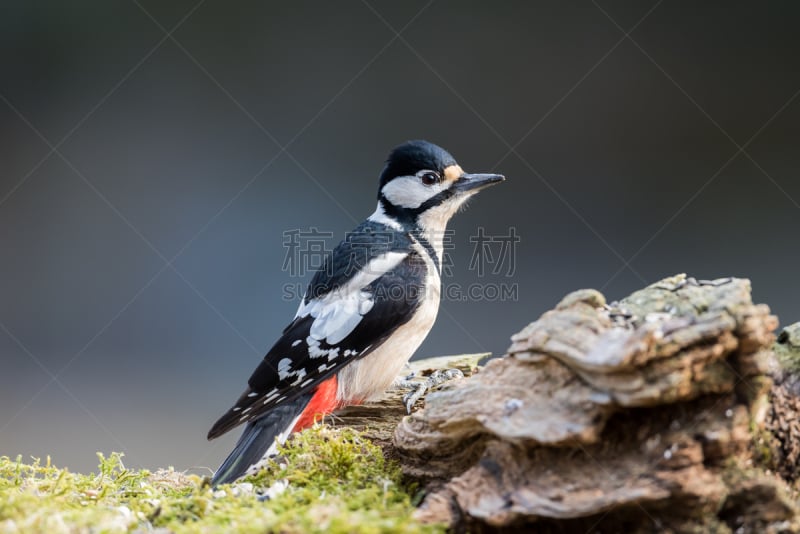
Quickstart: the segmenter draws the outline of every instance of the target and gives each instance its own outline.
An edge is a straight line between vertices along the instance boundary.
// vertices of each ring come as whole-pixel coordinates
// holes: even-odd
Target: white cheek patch
[[[408,209],[416,209],[426,201],[450,187],[453,182],[444,182],[428,186],[423,185],[417,176],[396,177],[384,186],[381,192],[391,204]]]

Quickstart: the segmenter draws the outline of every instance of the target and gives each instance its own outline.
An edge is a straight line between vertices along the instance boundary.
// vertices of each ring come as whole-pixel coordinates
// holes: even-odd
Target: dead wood
[[[506,357],[491,360],[471,376],[446,385],[425,397],[425,407],[407,417],[397,390],[378,403],[340,411],[335,421],[365,430],[398,460],[408,476],[427,484],[428,493],[417,514],[427,521],[446,521],[454,530],[526,529],[535,524],[537,531],[714,532],[800,531],[796,498],[791,497],[800,453],[800,402],[800,327],[787,327],[778,339],[776,360],[773,348],[777,320],[766,305],[752,304],[749,280],[729,278],[703,282],[681,275],[660,281],[610,305],[598,291],[582,290],[569,294],[554,308],[514,336]],[[455,363],[446,359],[415,364],[431,368],[454,367]],[[459,365],[469,374],[477,362],[463,357]]]

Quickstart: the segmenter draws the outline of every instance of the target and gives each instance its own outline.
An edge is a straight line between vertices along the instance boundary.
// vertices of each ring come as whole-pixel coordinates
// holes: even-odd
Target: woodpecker
[[[242,424],[247,424],[235,447],[213,477],[212,486],[231,482],[242,476],[258,472],[290,434],[312,425],[317,418],[341,407],[376,399],[392,384],[433,327],[438,311],[440,299],[443,240],[448,221],[470,197],[482,189],[506,179],[498,174],[467,174],[447,151],[427,141],[416,140],[397,146],[390,154],[379,179],[377,209],[351,232],[325,259],[311,281],[294,318],[249,378],[248,385],[233,407],[216,422],[207,435],[211,440]]]

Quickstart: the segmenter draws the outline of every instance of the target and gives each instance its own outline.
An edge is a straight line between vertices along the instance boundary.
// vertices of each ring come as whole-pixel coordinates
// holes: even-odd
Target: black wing
[[[295,319],[284,331],[281,337],[269,351],[248,381],[249,386],[230,410],[215,423],[208,435],[212,439],[243,423],[254,420],[279,404],[306,392],[339,371],[345,365],[368,354],[384,342],[394,330],[409,320],[423,297],[426,268],[423,258],[413,250],[405,249],[373,254],[364,265],[375,269],[360,269],[347,277],[345,282],[317,273],[309,288],[310,295],[317,282],[317,288],[328,282],[328,290],[312,298],[306,296]],[[332,259],[335,269],[330,272],[343,272],[344,253],[337,247]],[[391,268],[379,271],[389,264]]]
[[[305,302],[320,297],[345,285],[355,276],[363,271],[370,261],[384,254],[394,252],[412,252],[414,242],[408,233],[395,230],[383,224],[370,220],[366,220],[348,234],[332,253],[327,255],[322,265],[312,278],[304,298]]]

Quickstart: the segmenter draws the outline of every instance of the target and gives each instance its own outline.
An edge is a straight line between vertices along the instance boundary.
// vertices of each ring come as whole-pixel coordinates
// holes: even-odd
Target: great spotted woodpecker
[[[216,422],[207,435],[211,440],[246,422],[245,429],[235,447],[211,480],[213,485],[231,482],[246,474],[256,473],[289,435],[309,426],[320,416],[346,405],[358,404],[378,397],[392,384],[432,328],[439,308],[444,233],[448,222],[469,197],[485,187],[505,180],[500,174],[466,174],[449,153],[427,141],[410,141],[393,149],[380,175],[377,209],[330,253],[314,276],[294,318],[252,374],[247,387],[231,409]]]

